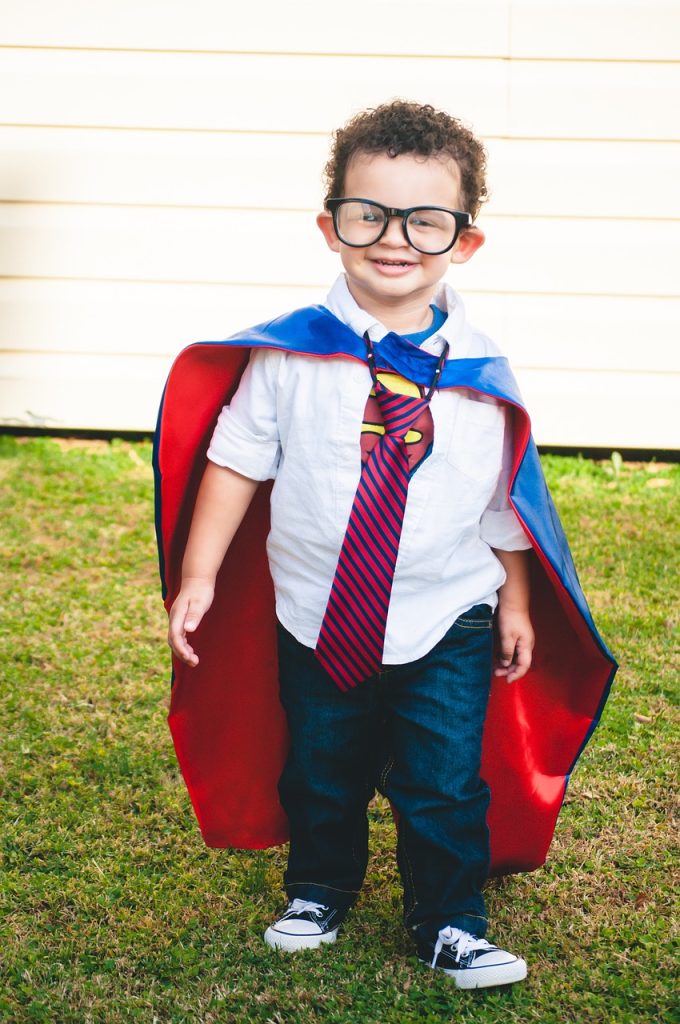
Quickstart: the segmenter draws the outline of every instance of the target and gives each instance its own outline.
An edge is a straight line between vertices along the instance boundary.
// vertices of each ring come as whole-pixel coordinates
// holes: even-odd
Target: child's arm
[[[186,634],[195,630],[212,603],[216,576],[229,546],[245,514],[260,481],[248,478],[228,468],[208,462],[198,493],[182,567],[181,589],[170,610],[168,642],[175,655],[190,666],[198,665],[198,657],[188,642]]]
[[[499,591],[498,622],[500,641],[500,664],[495,670],[495,676],[504,676],[508,683],[521,679],[527,672],[531,664],[534,641],[534,634],[529,615],[529,602],[530,590],[528,552],[524,550],[505,551],[494,549],[494,552],[503,565],[507,577],[506,581]]]

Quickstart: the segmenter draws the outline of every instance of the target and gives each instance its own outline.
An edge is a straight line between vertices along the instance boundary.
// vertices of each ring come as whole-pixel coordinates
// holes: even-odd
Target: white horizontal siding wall
[[[678,242],[680,159],[680,67],[677,61],[680,4],[657,1],[345,0],[341,19],[336,5],[315,0],[238,4],[217,0],[0,0],[3,26],[0,69],[0,424],[121,430],[153,428],[160,391],[174,354],[193,340],[220,338],[293,307],[320,300],[340,267],[314,227],[330,133],[357,110],[399,96],[439,105],[472,124],[488,144],[492,198],[480,216],[488,242],[470,263],[451,272],[451,282],[464,293],[472,321],[496,338],[513,362],[541,443],[583,446],[680,448]]]

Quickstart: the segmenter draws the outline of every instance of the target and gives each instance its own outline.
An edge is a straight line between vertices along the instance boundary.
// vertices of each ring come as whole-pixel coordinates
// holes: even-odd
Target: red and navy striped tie
[[[409,478],[409,467],[405,437],[427,405],[438,380],[446,353],[439,362],[433,384],[426,397],[412,397],[391,392],[377,379],[372,348],[369,344],[369,363],[374,381],[374,392],[383,417],[384,433],[371,452],[362,469],[315,652],[317,658],[341,690],[352,688],[379,670],[382,664],[386,623],[405,510]]]

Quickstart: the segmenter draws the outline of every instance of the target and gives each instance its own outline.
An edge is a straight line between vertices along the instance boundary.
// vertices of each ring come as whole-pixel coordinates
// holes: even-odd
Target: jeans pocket
[[[486,604],[481,604],[472,607],[456,619],[453,625],[453,628],[480,630],[488,630],[492,629],[493,623],[493,612],[490,606]]]

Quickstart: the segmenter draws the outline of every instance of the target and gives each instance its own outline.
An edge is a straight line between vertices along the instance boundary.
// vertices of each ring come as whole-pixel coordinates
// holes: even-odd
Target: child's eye
[[[429,228],[437,226],[431,221],[421,217],[413,216],[410,221],[410,224],[416,227],[423,228],[421,227]]]
[[[363,222],[370,223],[376,223],[379,219],[377,215],[373,212],[369,211],[363,211],[361,218]]]

